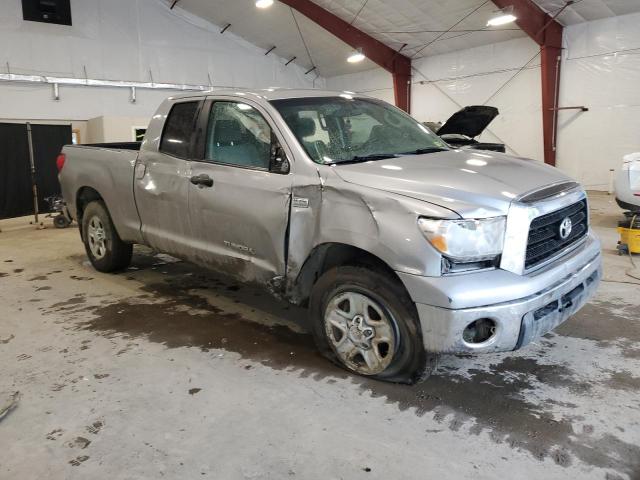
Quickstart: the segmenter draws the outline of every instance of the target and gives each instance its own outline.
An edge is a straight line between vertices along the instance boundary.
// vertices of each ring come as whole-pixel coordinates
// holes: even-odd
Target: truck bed
[[[114,142],[110,143],[105,143],[83,144],[77,146],[90,147],[94,147],[107,149],[124,150],[132,150],[139,151],[141,146],[141,142]]]
[[[68,145],[64,147],[62,152],[66,157],[64,165],[59,175],[63,195],[66,200],[69,214],[78,221],[77,202],[78,197],[92,190],[99,193],[108,208],[118,232],[123,240],[135,242],[141,241],[140,234],[140,223],[135,204],[133,189],[134,170],[141,142],[120,142],[86,145]]]

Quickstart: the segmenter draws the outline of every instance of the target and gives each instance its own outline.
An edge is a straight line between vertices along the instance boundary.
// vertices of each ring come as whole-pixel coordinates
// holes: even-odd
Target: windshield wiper
[[[416,155],[432,153],[446,151],[449,149],[438,147],[430,147],[428,148],[422,148],[412,151],[408,152],[404,152],[398,155]]]
[[[374,160],[382,160],[392,158],[396,158],[396,154],[371,154],[367,155],[355,156],[350,159],[339,161],[335,161],[331,164],[340,164],[355,163]]]

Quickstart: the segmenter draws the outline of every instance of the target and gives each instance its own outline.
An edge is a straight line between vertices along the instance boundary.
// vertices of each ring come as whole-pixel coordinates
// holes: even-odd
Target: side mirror
[[[290,171],[290,164],[284,151],[284,150],[276,140],[272,141],[271,151],[269,169],[269,171],[273,173],[284,174],[288,174]]]

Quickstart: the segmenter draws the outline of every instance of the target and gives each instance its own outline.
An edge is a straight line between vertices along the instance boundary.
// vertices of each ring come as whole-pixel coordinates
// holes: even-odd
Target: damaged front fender
[[[417,227],[418,216],[446,218],[460,218],[450,210],[400,195],[344,182],[331,169],[340,167],[321,166],[320,174],[324,182],[293,186],[294,197],[308,199],[308,206],[302,206],[296,201],[292,206],[289,228],[289,244],[287,270],[287,296],[297,303],[305,298],[319,273],[326,267],[326,253],[333,246],[337,245],[353,249],[351,254],[356,256],[358,251],[376,258],[392,270],[415,275],[440,275],[440,256],[426,241]]]

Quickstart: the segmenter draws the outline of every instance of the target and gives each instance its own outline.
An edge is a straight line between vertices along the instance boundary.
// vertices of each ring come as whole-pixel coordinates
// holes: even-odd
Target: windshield
[[[373,160],[405,155],[447,150],[447,145],[427,128],[400,110],[382,101],[373,99],[329,97],[275,100],[271,102],[280,113],[300,143],[314,162],[328,164]]]

